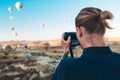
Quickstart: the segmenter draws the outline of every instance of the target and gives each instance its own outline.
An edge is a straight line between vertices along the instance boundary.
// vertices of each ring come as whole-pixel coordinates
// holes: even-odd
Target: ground
[[[50,80],[53,72],[55,69],[55,67],[59,61],[62,55],[63,49],[59,46],[57,47],[49,47],[48,50],[47,50],[43,48],[30,49],[30,48],[25,49],[21,48],[18,48],[14,50],[0,50],[0,80]],[[120,52],[119,46],[120,48],[120,42],[118,41],[112,41],[108,43],[113,51],[118,52]],[[79,57],[80,54],[81,56],[82,50],[80,47],[78,47],[74,50],[75,56],[75,57]]]

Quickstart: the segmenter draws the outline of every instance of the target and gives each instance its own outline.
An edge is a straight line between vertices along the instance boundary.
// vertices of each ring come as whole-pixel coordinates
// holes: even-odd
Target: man
[[[81,45],[82,50],[83,48],[82,56],[78,58],[66,58],[62,59],[55,71],[53,75],[52,80],[120,80],[120,55],[117,53],[111,51],[110,47],[105,45],[104,39],[104,35],[107,27],[108,28],[111,29],[106,21],[106,19],[112,19],[113,17],[112,13],[111,13],[108,11],[101,11],[100,9],[92,7],[89,7],[82,9],[75,19],[76,31],[77,37]],[[66,42],[63,38],[64,36],[63,34],[61,41],[61,46],[63,47],[64,51],[64,56],[68,57],[67,56],[69,52],[70,42],[71,39],[70,36]]]

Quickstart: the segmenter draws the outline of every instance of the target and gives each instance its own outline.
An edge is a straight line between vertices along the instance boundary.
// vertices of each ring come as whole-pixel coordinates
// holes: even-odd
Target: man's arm
[[[58,64],[58,66],[57,66],[55,71],[52,76],[52,79],[50,80],[65,80],[65,76],[66,70],[64,64],[64,59],[67,58],[67,55],[63,55],[63,56]]]
[[[64,33],[61,38],[61,45],[63,48],[63,53],[64,53],[61,59],[60,58],[60,62],[57,64],[55,72],[53,73],[52,80],[61,80],[60,77],[57,76],[65,76],[63,75],[64,73],[64,68],[61,68],[62,64],[62,62],[61,64],[62,60],[68,57],[69,50],[71,39],[71,37],[69,36],[67,41],[64,40]],[[62,73],[62,74],[61,75],[61,73]],[[58,78],[60,79],[57,79]]]

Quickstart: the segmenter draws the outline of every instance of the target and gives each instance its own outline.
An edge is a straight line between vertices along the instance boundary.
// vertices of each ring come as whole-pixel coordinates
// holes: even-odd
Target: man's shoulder
[[[120,58],[120,53],[114,52],[112,52],[112,56],[110,57],[116,57]]]
[[[120,53],[114,52],[113,51],[111,57],[115,59],[119,59],[120,62]]]
[[[61,65],[65,67],[68,66],[69,66],[75,62],[76,62],[76,59],[74,58],[66,58],[62,59],[60,63],[61,63]]]
[[[111,52],[114,54],[112,55],[120,56],[120,53],[116,52]]]

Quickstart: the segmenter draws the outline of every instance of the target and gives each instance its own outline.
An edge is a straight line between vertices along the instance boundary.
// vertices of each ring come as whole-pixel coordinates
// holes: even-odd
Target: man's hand
[[[71,37],[69,36],[67,41],[64,40],[64,34],[62,34],[61,41],[61,46],[63,47],[64,51],[63,50],[64,54],[68,54],[69,53],[69,49],[71,40]]]

